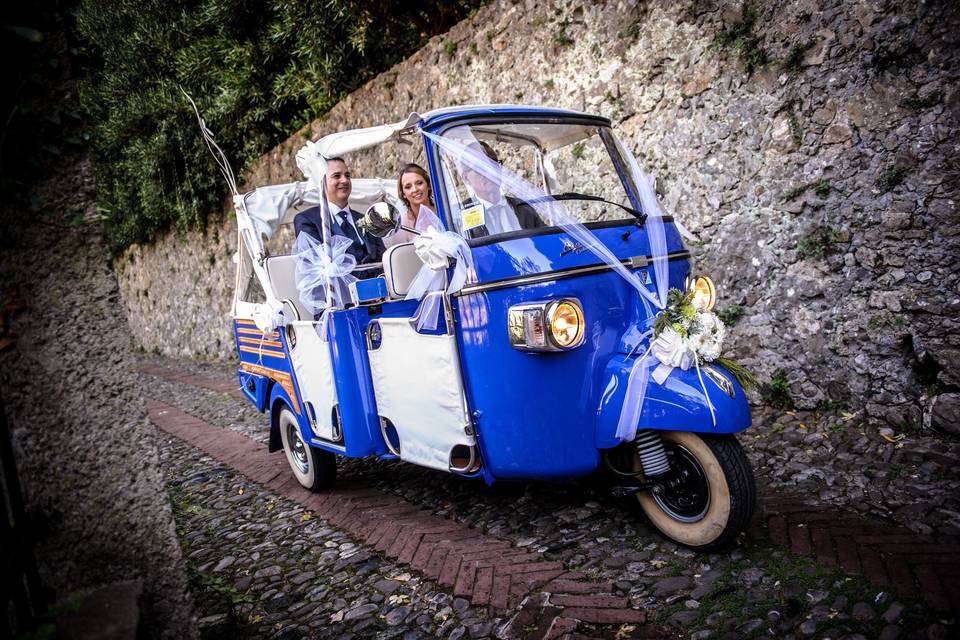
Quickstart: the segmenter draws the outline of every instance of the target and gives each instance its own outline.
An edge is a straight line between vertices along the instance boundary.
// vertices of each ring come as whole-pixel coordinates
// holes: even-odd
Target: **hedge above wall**
[[[351,90],[420,48],[433,34],[444,32],[486,0],[456,0],[433,6],[423,2],[400,2],[393,0],[332,0],[322,3],[302,3],[279,0],[83,0],[78,17],[78,29],[90,47],[91,64],[81,88],[81,103],[93,124],[100,206],[106,217],[110,245],[115,254],[132,243],[150,241],[159,230],[173,226],[181,230],[203,226],[209,213],[220,212],[226,185],[199,136],[195,116],[178,88],[182,86],[196,101],[238,174],[259,155],[326,111]]]

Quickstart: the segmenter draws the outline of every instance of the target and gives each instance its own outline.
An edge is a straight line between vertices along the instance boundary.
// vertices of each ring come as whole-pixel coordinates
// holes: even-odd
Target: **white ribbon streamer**
[[[635,274],[629,271],[623,264],[597,237],[574,217],[563,205],[481,152],[479,144],[468,127],[462,127],[443,137],[420,129],[421,133],[459,166],[468,168],[479,173],[534,208],[543,221],[550,225],[560,227],[619,275],[638,293],[638,300],[644,308],[640,316],[646,318],[634,351],[645,341],[652,337],[652,325],[657,314],[654,309],[661,311],[667,306],[669,283],[669,262],[664,221],[653,187],[653,178],[642,171],[633,156],[617,138],[613,137],[621,156],[627,161],[630,176],[639,196],[643,211],[647,216],[645,227],[650,249],[656,293],[650,292]],[[630,442],[635,437],[650,375],[650,368],[661,362],[652,352],[652,343],[642,355],[636,359],[629,374],[625,399],[618,422],[617,437]],[[715,426],[716,420],[710,400],[701,378],[701,386]],[[452,135],[459,135],[464,141],[457,140]]]
[[[428,294],[444,291],[443,282],[451,260],[455,260],[455,268],[446,289],[447,294],[455,293],[465,285],[469,274],[475,270],[471,251],[464,239],[457,233],[438,230],[433,224],[439,225],[439,220],[422,204],[417,221],[417,229],[422,232],[414,240],[415,251],[424,265],[413,279],[405,299],[410,300],[422,300],[417,312],[417,330],[435,330],[438,322],[441,296]]]
[[[650,354],[652,348],[652,344],[634,363],[628,376],[627,385],[615,435],[623,441],[632,441],[635,436],[650,377],[650,369],[659,362]],[[652,330],[645,332],[643,338],[648,339],[652,334]]]

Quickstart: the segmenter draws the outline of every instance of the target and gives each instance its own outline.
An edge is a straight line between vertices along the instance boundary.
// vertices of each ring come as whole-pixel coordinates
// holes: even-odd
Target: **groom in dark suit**
[[[338,156],[327,160],[326,183],[326,193],[332,218],[331,229],[334,235],[341,235],[351,240],[351,245],[347,251],[356,258],[357,265],[380,262],[385,248],[382,240],[362,230],[358,224],[361,214],[349,208],[348,200],[352,190],[351,174],[344,160]],[[322,242],[322,206],[316,206],[305,210],[296,215],[294,219],[295,237],[304,232]],[[354,273],[358,277],[363,279],[378,275],[375,271],[365,270]]]

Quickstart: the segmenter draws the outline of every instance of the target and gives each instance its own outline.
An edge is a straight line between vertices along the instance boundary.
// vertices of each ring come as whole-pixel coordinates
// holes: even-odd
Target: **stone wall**
[[[116,594],[105,619],[117,624],[130,621],[123,603],[138,600],[132,584],[141,583],[139,639],[182,640],[198,638],[184,562],[160,465],[157,429],[148,419],[127,325],[117,311],[121,303],[101,225],[96,220],[96,191],[92,163],[86,153],[64,152],[52,169],[44,169],[31,187],[35,209],[15,212],[15,219],[26,221],[0,259],[0,282],[5,283],[3,301],[13,343],[0,350],[0,408],[8,422],[26,517],[18,526],[33,550],[44,592],[32,596],[61,602],[60,613],[79,614],[77,594],[111,585],[100,597]],[[56,637],[124,637],[122,626],[109,632],[59,622]],[[81,226],[70,225],[79,215],[91,222]],[[43,637],[22,630],[15,637]],[[37,211],[58,212],[41,219]],[[58,91],[55,95],[67,102],[71,97]],[[1,631],[18,629],[0,623]],[[17,207],[13,198],[2,206]]]
[[[398,120],[408,113],[453,104],[507,102],[570,107],[608,116],[659,182],[665,206],[699,238],[693,245],[698,267],[718,281],[722,297],[718,307],[734,325],[728,344],[734,354],[767,379],[781,371],[799,407],[842,402],[892,424],[957,428],[960,353],[957,148],[960,11],[952,2],[814,1],[736,3],[518,2],[498,0],[355,92],[303,132],[313,138],[334,131]],[[232,278],[233,225],[229,221],[183,238],[171,235],[151,247],[134,247],[117,263],[127,310],[144,348],[175,354],[229,357],[232,351],[227,314]],[[305,139],[297,135],[264,156],[246,176],[251,186],[299,179],[293,156]],[[392,172],[396,163],[353,158],[355,173]]]

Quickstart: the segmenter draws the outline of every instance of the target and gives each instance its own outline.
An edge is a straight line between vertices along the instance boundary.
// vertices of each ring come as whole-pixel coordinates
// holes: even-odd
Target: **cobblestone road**
[[[613,498],[603,483],[485,485],[406,465],[362,460],[341,461],[336,498],[312,496],[293,483],[282,454],[265,454],[266,422],[236,392],[229,365],[149,360],[142,368],[150,395],[172,406],[151,403],[152,413],[168,411],[193,424],[194,436],[165,437],[164,454],[168,481],[191,566],[206,638],[225,631],[279,637],[560,637],[566,634],[611,637],[657,637],[667,632],[690,638],[788,637],[807,638],[937,638],[955,632],[958,562],[956,540],[949,535],[929,536],[831,506],[813,505],[769,488],[763,490],[752,536],[731,553],[698,555],[663,540],[649,529],[632,501]],[[475,538],[475,557],[458,547],[459,566],[448,569],[423,542],[443,541],[445,531]],[[521,558],[520,564],[537,565],[538,579],[498,589],[496,563],[482,562],[492,557]],[[388,531],[369,524],[378,507],[382,521],[398,520],[390,510],[407,508],[414,515]],[[417,528],[437,527],[433,540]]]

